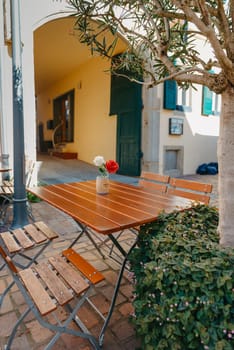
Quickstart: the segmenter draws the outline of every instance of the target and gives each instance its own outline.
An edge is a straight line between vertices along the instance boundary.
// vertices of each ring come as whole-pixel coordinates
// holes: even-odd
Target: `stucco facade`
[[[111,84],[111,78],[109,72],[110,62],[97,56],[91,56],[87,48],[79,44],[73,29],[73,19],[67,19],[67,14],[62,11],[67,10],[66,1],[38,0],[20,0],[21,10],[22,65],[23,81],[23,95],[25,134],[25,152],[28,157],[35,159],[37,151],[40,151],[38,126],[43,124],[43,133],[44,141],[52,141],[53,131],[47,127],[47,121],[53,120],[53,100],[69,91],[74,89],[74,140],[65,144],[64,149],[68,152],[77,152],[79,159],[90,163],[97,154],[102,155],[107,159],[116,159],[117,127],[117,116],[109,116]],[[163,109],[164,93],[163,84],[150,89],[143,88],[142,132],[141,149],[143,154],[142,161],[142,169],[174,175],[189,174],[195,173],[197,167],[200,163],[217,161],[216,149],[219,130],[219,115],[213,115],[205,116],[201,114],[202,96],[202,87],[197,86],[197,91],[191,89],[186,92],[186,106],[185,111]],[[13,142],[12,137],[12,74],[10,48],[10,24],[9,1],[1,0],[0,17],[1,32],[0,41],[0,56],[1,64],[0,72],[1,88],[0,92],[1,142],[1,153],[9,156],[9,161],[12,165]],[[183,133],[179,135],[169,135],[169,124],[170,118],[176,118],[183,121]],[[120,53],[125,44],[124,40],[116,49]],[[56,54],[50,51],[52,44],[57,48]],[[57,69],[57,74],[52,77],[52,71]],[[77,54],[76,46],[80,45]],[[40,70],[43,64],[45,70]]]

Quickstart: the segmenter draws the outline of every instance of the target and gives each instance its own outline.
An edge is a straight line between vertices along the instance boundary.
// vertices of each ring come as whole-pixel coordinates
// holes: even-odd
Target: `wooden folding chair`
[[[49,350],[63,333],[85,338],[93,345],[94,349],[101,349],[96,339],[88,330],[77,315],[77,311],[87,299],[92,287],[98,283],[104,280],[103,275],[72,249],[64,250],[61,255],[57,255],[49,258],[47,262],[43,262],[20,271],[15,265],[11,259],[5,252],[0,246],[0,253],[8,266],[14,280],[22,294],[28,306],[13,327],[5,349],[10,350],[18,328],[30,311],[32,311],[38,322],[44,327],[54,332],[56,332],[44,349]],[[75,321],[79,329],[68,328],[71,321]],[[67,317],[65,320],[60,317],[61,313],[61,308],[65,309]],[[55,318],[52,319],[51,315]]]
[[[3,224],[7,222],[8,220],[8,211],[10,207],[11,207],[13,203],[14,189],[14,179],[13,179],[6,181],[5,179],[0,187],[0,195],[1,199],[0,214],[1,220]],[[30,188],[35,173],[41,165],[42,161],[35,161],[28,159],[27,158],[25,168],[26,174],[25,178],[26,183],[25,184],[26,188]],[[30,203],[27,200],[27,208],[28,216],[33,220],[34,220]]]
[[[163,175],[155,173],[143,171],[142,170],[139,182],[139,186],[155,191],[156,191],[164,193],[167,191],[167,186],[169,182],[170,177],[167,175]]]
[[[177,178],[171,178],[169,182],[168,193],[171,194],[183,197],[206,204],[209,204],[210,199],[210,195],[209,195],[212,191],[212,184],[205,183],[194,181]]]
[[[52,241],[53,240],[58,237],[57,233],[52,230],[42,221],[39,221],[32,224],[28,224],[22,228],[20,228],[13,230],[9,230],[0,234],[0,241],[1,245],[13,261],[16,266],[22,269],[26,269],[34,263],[37,263],[37,259]],[[3,292],[0,297],[0,305],[1,307],[4,298],[14,284],[14,281],[7,286]],[[4,261],[0,267],[0,271],[5,267],[6,263]]]

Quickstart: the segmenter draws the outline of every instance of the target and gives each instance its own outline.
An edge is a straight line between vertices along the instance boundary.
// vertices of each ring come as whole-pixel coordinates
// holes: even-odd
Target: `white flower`
[[[103,156],[96,156],[93,161],[94,165],[99,167],[103,165],[104,163],[105,165],[105,160]]]

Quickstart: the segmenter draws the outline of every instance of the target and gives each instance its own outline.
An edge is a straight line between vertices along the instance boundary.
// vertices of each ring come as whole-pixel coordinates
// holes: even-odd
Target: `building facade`
[[[151,88],[136,86],[127,79],[111,77],[109,71],[111,62],[96,55],[92,56],[87,47],[79,42],[78,34],[74,29],[74,19],[69,14],[66,1],[40,0],[20,0],[20,11],[22,54],[23,94],[25,141],[25,154],[35,160],[38,152],[59,153],[78,156],[80,160],[91,163],[96,155],[102,155],[107,159],[116,159],[120,165],[120,173],[128,175],[139,175],[142,169],[176,176],[195,173],[198,166],[203,163],[216,162],[217,141],[219,130],[219,98],[202,87],[197,86],[197,90],[190,89],[186,91],[177,88],[173,81]],[[0,17],[0,86],[1,150],[2,158],[9,158],[9,164],[12,164],[13,143],[12,80],[11,32],[10,0],[1,0]],[[123,38],[116,48],[116,54],[121,53],[127,44]]]

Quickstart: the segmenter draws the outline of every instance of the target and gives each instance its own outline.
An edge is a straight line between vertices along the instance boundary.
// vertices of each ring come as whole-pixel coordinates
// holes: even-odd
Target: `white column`
[[[5,62],[4,55],[6,50],[4,38],[4,9],[3,0],[0,0],[0,147],[1,161],[3,166],[8,166],[9,156],[7,141],[6,115],[5,100],[6,102],[5,96],[6,92],[5,85],[6,77],[4,77],[5,68]]]
[[[144,108],[143,112],[142,133],[142,147],[144,155],[143,160],[142,169],[146,171],[159,172],[159,152],[160,130],[160,100],[157,94],[157,86],[149,89],[144,88],[143,95],[143,100]]]

